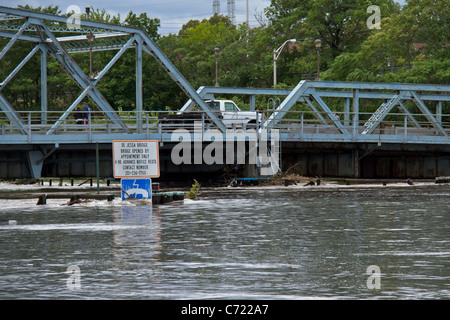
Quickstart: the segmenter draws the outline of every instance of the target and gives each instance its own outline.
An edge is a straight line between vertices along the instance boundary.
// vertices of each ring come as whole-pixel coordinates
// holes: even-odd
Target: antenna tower
[[[228,16],[233,24],[236,24],[235,9],[235,0],[227,0],[228,12]]]
[[[213,15],[215,14],[219,15],[220,13],[220,0],[214,0],[213,3]]]

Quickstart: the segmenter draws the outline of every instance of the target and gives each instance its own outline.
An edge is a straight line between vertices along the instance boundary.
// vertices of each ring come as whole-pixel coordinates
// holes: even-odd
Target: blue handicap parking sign
[[[145,179],[139,178],[141,179],[121,179],[122,196],[122,200],[131,199],[151,199],[152,189],[152,184],[151,179]]]

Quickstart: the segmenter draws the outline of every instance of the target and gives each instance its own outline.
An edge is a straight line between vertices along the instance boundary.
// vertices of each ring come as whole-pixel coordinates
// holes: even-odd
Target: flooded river
[[[450,186],[427,184],[410,186],[406,185],[380,186],[347,186],[224,188],[204,190],[199,199],[153,207],[133,204],[116,200],[112,202],[100,201],[63,207],[64,200],[52,200],[45,206],[36,206],[36,200],[0,200],[0,299],[318,299],[450,299]]]

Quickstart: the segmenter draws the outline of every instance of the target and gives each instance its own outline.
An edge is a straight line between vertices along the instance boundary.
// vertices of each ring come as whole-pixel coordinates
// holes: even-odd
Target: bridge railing
[[[281,132],[285,132],[302,130],[306,133],[339,134],[344,134],[343,129],[352,134],[362,134],[367,125],[371,123],[370,117],[374,114],[367,112],[361,112],[357,114],[357,119],[354,120],[355,113],[334,112],[335,119],[329,119],[326,113],[301,111],[295,112],[289,111],[289,114],[282,118],[275,128],[279,129]],[[389,113],[370,134],[376,135],[403,135],[428,136],[432,135],[441,136],[450,133],[450,115],[446,114],[439,115],[437,121],[431,121],[425,118],[423,114],[415,114],[411,113],[407,115],[396,113]],[[442,133],[435,125],[438,124],[444,129]]]
[[[117,113],[125,127],[118,123],[114,123],[102,112],[93,111],[89,112],[89,119],[78,124],[75,117],[71,116],[61,121],[62,112],[56,111],[51,111],[44,113],[40,111],[22,111],[16,113],[20,118],[20,127],[8,117],[5,112],[0,112],[0,141],[7,140],[9,135],[25,135],[29,137],[39,135],[63,135],[130,134],[139,134],[170,133],[178,129],[184,129],[191,132],[195,130],[203,132],[215,128],[215,124],[208,118],[205,112],[197,111],[195,117],[190,118],[188,113],[179,118],[173,118],[169,121],[160,121],[157,116],[176,113],[164,111],[152,111],[144,112],[139,116],[133,111],[121,111]],[[326,113],[307,111],[289,111],[275,127],[281,133],[326,134],[333,136],[349,134],[353,135],[363,133],[366,125],[370,120],[372,113],[359,112],[356,116],[352,113],[336,112],[332,116]],[[436,115],[435,120],[444,131],[440,132],[434,123],[421,114],[407,114],[391,113],[373,130],[372,135],[434,136],[450,136],[450,114]],[[238,130],[243,131],[262,128],[265,120],[259,123],[237,124],[227,124],[227,130]],[[264,120],[270,116],[270,111],[264,111]],[[238,114],[233,121],[240,122]],[[57,123],[58,125],[55,130],[51,130]]]

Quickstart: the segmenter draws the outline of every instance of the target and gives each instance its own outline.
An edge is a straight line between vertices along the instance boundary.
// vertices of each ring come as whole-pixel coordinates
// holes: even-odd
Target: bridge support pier
[[[353,149],[352,152],[352,172],[353,178],[359,178],[360,174],[359,171],[359,164],[360,160],[359,155],[359,150],[357,149]]]
[[[249,178],[256,178],[260,176],[259,169],[256,164],[252,164],[246,163],[244,166],[243,172],[243,176]]]
[[[41,174],[44,161],[44,156],[42,152],[38,150],[34,150],[32,151],[28,151],[27,153],[27,157],[30,171],[32,178],[37,179],[41,178]]]

